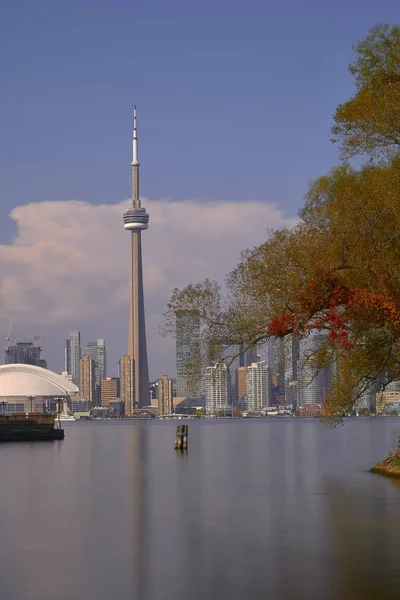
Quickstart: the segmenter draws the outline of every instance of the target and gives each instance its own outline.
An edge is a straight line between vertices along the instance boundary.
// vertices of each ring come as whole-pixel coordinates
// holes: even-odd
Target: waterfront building
[[[158,398],[158,379],[157,381],[152,382],[149,384],[150,396],[151,401],[159,399]]]
[[[69,331],[68,337],[66,341],[65,348],[65,371],[72,376],[72,382],[79,387],[80,367],[81,351],[80,332],[75,330],[73,331]]]
[[[109,411],[109,416],[112,418],[119,418],[123,416],[124,414],[124,405],[123,401],[119,398],[118,398],[114,400],[110,400],[108,407]]]
[[[265,407],[269,405],[268,386],[268,367],[264,361],[259,360],[259,361],[253,363],[247,367],[246,380],[246,408],[248,412],[260,412]]]
[[[47,369],[47,361],[41,358],[41,347],[35,345],[31,342],[18,342],[13,346],[5,346],[5,364],[28,364]]]
[[[135,407],[134,384],[135,373],[134,366],[134,360],[128,353],[119,360],[120,395],[121,399],[124,403],[125,416],[132,417]]]
[[[207,414],[216,414],[228,408],[229,390],[229,386],[228,369],[225,363],[216,363],[215,365],[207,367],[205,373],[206,395],[206,410]]]
[[[141,233],[148,228],[149,216],[145,209],[141,206],[141,202],[139,194],[139,169],[136,106],[134,108],[133,144],[132,173],[132,206],[124,213],[123,220],[125,229],[131,232],[131,262],[130,285],[129,323],[128,346],[128,355],[132,357],[134,370],[133,387],[133,402],[135,409],[149,404],[149,381],[147,351],[144,303],[142,258]]]
[[[95,363],[95,383],[96,389],[97,401],[99,401],[101,397],[101,384],[102,380],[106,378],[107,374],[106,348],[104,339],[98,339],[95,341],[87,343],[85,349],[85,355],[89,356]]]
[[[73,414],[76,413],[87,413],[87,416],[89,416],[89,411],[91,407],[91,403],[87,400],[79,399],[73,399],[71,402],[71,411]]]
[[[382,413],[386,405],[396,404],[400,403],[400,391],[394,391],[385,389],[384,391],[380,391],[376,393],[376,414]],[[371,407],[367,406],[363,407],[368,409]]]
[[[205,397],[203,396],[199,398],[193,398],[187,397],[183,399],[176,398],[177,401],[174,412],[179,415],[191,415],[193,416],[201,414],[205,414],[206,408],[206,404]]]
[[[119,396],[119,379],[114,377],[107,377],[101,381],[101,406],[105,407],[109,406],[110,401],[116,400]]]
[[[57,404],[69,402],[78,395],[78,387],[64,377],[44,368],[28,364],[9,364],[0,366],[0,408],[2,414],[17,412],[41,412],[47,410],[54,412]]]
[[[97,403],[96,387],[95,376],[95,361],[87,355],[84,355],[80,361],[80,377],[79,375],[80,386],[79,387],[80,399],[85,400],[89,402],[91,406],[95,406]]]
[[[172,382],[167,375],[163,375],[158,381],[158,415],[167,415],[173,413],[172,387]]]
[[[198,315],[188,312],[181,312],[176,315],[176,367],[177,371],[176,384],[176,397],[200,397],[201,391],[201,368],[200,335],[200,319]]]
[[[389,392],[400,392],[400,381],[396,380],[390,382],[384,386],[384,391]]]

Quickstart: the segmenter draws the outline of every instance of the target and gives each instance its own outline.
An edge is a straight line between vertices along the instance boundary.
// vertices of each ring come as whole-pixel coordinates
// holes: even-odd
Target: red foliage
[[[364,309],[363,318],[370,322],[384,322],[395,328],[400,328],[400,311],[393,299],[386,297],[382,294],[370,292],[344,284],[342,280],[334,274],[318,270],[306,285],[304,291],[298,295],[294,313],[285,313],[273,319],[268,326],[268,334],[274,336],[281,337],[294,332],[299,334],[310,329],[324,329],[329,331],[328,339],[345,349],[349,349],[351,345],[349,334],[349,325],[354,318],[360,318],[359,309]]]
[[[269,323],[268,328],[268,335],[276,337],[282,337],[294,331],[295,320],[293,315],[289,313],[285,313],[275,318]]]

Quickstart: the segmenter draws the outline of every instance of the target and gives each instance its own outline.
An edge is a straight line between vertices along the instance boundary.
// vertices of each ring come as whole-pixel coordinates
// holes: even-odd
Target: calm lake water
[[[400,482],[368,473],[368,469],[387,454],[393,431],[400,427],[400,420],[388,419],[354,419],[334,430],[325,430],[312,421],[295,419],[269,420],[189,420],[189,452],[181,455],[172,449],[177,422],[105,422],[67,423],[65,442],[0,445],[0,575],[2,600],[264,600],[319,599],[358,600],[396,599],[400,598]]]

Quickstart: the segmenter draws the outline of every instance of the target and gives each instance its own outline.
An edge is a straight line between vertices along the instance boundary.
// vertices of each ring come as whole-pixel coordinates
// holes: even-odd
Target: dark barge
[[[56,428],[55,416],[41,413],[11,413],[10,415],[0,415],[0,442],[25,441],[64,440],[64,429],[60,429],[60,423],[58,420]]]

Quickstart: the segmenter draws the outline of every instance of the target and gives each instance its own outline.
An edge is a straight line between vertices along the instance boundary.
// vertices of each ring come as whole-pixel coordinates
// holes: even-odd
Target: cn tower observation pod
[[[126,211],[123,216],[124,228],[127,230],[144,230],[148,228],[149,216],[145,209],[141,207],[134,207],[136,208],[131,208]]]

